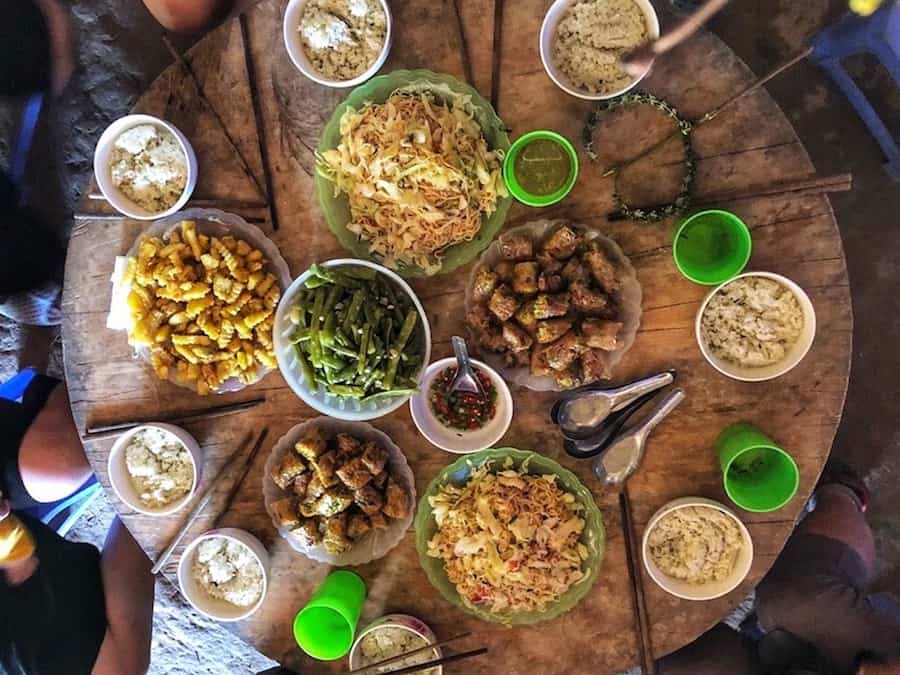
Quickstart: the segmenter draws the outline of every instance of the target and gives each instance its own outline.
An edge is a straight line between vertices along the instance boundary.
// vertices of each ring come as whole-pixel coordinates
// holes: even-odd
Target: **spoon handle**
[[[635,432],[644,438],[683,401],[686,395],[683,389],[679,388],[675,388],[666,394],[666,395],[640,424]]]
[[[674,381],[674,375],[672,371],[665,371],[665,372],[630,383],[617,388],[609,392],[611,409],[613,411],[620,409],[634,400],[645,394],[662,388]]]
[[[458,336],[451,336],[451,343],[460,369],[465,372],[471,371],[471,364],[467,350],[466,344],[463,338]]]

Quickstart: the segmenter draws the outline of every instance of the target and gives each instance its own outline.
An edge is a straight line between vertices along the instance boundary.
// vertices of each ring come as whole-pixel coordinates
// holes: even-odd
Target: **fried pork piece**
[[[384,498],[381,492],[370,484],[354,492],[354,500],[363,512],[370,516],[375,513],[381,511],[384,504]]]
[[[530,371],[532,375],[539,377],[553,374],[553,370],[549,364],[547,352],[551,345],[542,345],[531,350]]]
[[[596,316],[605,314],[608,310],[610,306],[609,298],[602,292],[589,288],[585,283],[577,282],[571,285],[569,289],[571,293],[572,304],[576,310],[588,315]]]
[[[346,462],[336,469],[336,474],[342,483],[353,490],[361,488],[369,482],[373,476],[361,457],[356,457]]]
[[[327,444],[320,434],[317,430],[312,432],[295,444],[295,448],[296,452],[308,460],[314,460],[327,451]]]
[[[499,321],[503,322],[510,319],[521,304],[521,303],[507,286],[501,284],[493,293],[488,303],[488,307],[491,312]]]
[[[605,379],[609,377],[609,373],[604,358],[604,354],[603,350],[590,349],[580,354],[580,361],[584,382],[587,383],[594,382],[601,379]]]
[[[585,319],[581,324],[581,332],[584,342],[587,347],[610,351],[616,349],[618,343],[617,337],[623,325],[621,322],[612,321],[600,319]]]
[[[545,251],[542,251],[537,254],[535,258],[539,265],[542,271],[549,273],[559,273],[563,267],[563,262],[561,262]]]
[[[347,527],[348,517],[346,513],[341,513],[325,520],[324,527],[324,535],[322,541],[323,546],[328,553],[335,554],[340,554],[345,552],[351,548],[352,542],[347,535]]]
[[[523,329],[509,321],[503,324],[502,335],[509,349],[514,352],[526,350],[532,345],[533,341],[532,337]]]
[[[523,327],[529,334],[533,334],[536,329],[537,319],[534,314],[535,302],[536,301],[532,300],[523,304],[515,313],[515,319],[519,325]]]
[[[377,476],[383,472],[388,460],[388,453],[374,441],[368,441],[363,446],[362,461],[373,476]]]
[[[350,539],[355,540],[360,538],[372,529],[372,525],[369,517],[364,514],[354,514],[349,517],[347,528],[347,535]]]
[[[279,525],[291,530],[298,526],[301,521],[296,501],[292,496],[277,500],[271,504],[271,508],[272,514],[275,520]]]
[[[404,518],[409,514],[410,506],[410,501],[409,496],[405,489],[396,481],[391,477],[388,482],[385,494],[385,501],[383,509],[384,514],[391,518],[400,519]]]
[[[319,515],[325,517],[329,517],[345,511],[353,502],[353,494],[343,486],[338,486],[326,489],[322,496],[318,499],[315,505],[315,512]]]
[[[328,487],[338,484],[339,480],[335,472],[338,463],[338,459],[336,451],[329,451],[320,456],[316,459],[311,461],[310,464],[323,486]]]
[[[378,529],[386,529],[389,525],[388,521],[384,514],[380,511],[378,511],[369,515],[370,522],[373,528]]]
[[[318,519],[312,518],[306,518],[291,530],[291,535],[307,546],[314,546],[318,544],[322,541],[322,535],[319,529],[319,523]]]
[[[540,271],[538,263],[533,261],[515,263],[513,271],[513,276],[512,287],[514,292],[520,295],[530,296],[538,292],[538,275]]]
[[[526,234],[519,234],[517,235],[502,237],[499,242],[499,250],[502,257],[508,260],[525,260],[533,258],[533,245],[531,237]]]
[[[562,269],[561,274],[564,280],[570,283],[580,282],[586,284],[588,281],[588,271],[586,266],[579,258],[570,258]]]
[[[286,452],[284,456],[272,472],[271,477],[273,481],[280,489],[285,490],[289,489],[294,479],[299,475],[308,469],[301,458],[293,452]]]
[[[541,294],[535,299],[534,310],[534,317],[539,320],[563,316],[569,311],[571,303],[569,293],[561,293],[554,295]]]
[[[499,277],[496,272],[486,268],[482,268],[476,274],[472,289],[473,297],[476,302],[484,302],[488,300],[499,282]]]
[[[307,495],[307,491],[310,483],[313,478],[313,473],[308,471],[301,474],[294,479],[292,486],[293,491],[296,496],[301,499],[305,499]]]
[[[547,345],[546,350],[547,363],[554,371],[564,371],[571,365],[583,350],[579,337],[572,332],[569,332],[554,342]]]
[[[498,263],[494,266],[494,271],[497,275],[500,282],[505,282],[507,283],[511,281],[513,276],[514,263],[507,260],[505,260]]]
[[[581,242],[581,236],[570,227],[563,225],[556,229],[542,244],[542,249],[551,255],[555,258],[564,260],[570,258],[575,252],[578,246]]]
[[[355,455],[358,451],[360,447],[360,441],[349,434],[341,433],[336,436],[335,441],[338,452],[344,455]]]
[[[593,244],[583,256],[584,260],[588,265],[592,276],[607,292],[613,292],[619,288],[619,281],[617,277],[615,264],[608,257],[598,244]]]
[[[375,476],[372,481],[372,485],[379,489],[383,489],[385,486],[389,477],[389,474],[387,470],[383,470]]]
[[[556,293],[564,289],[565,282],[562,276],[557,273],[550,273],[545,271],[540,273],[538,280],[538,291],[544,293]]]
[[[536,338],[538,343],[545,344],[553,342],[563,336],[571,329],[573,322],[568,319],[560,318],[562,319],[550,319],[537,322],[537,329]]]

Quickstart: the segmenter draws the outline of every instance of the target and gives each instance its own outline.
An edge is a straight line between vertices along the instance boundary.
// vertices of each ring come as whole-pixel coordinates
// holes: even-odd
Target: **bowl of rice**
[[[816,333],[816,315],[810,298],[800,286],[783,276],[767,272],[749,272],[737,276],[713,289],[700,306],[695,321],[696,339],[704,357],[716,370],[733,379],[751,382],[770,380],[785,374],[799,364],[811,347]]]
[[[635,87],[649,72],[649,67],[636,77],[626,72],[620,62],[622,56],[649,41],[659,37],[659,20],[650,0],[556,0],[546,13],[540,33],[540,55],[545,70],[554,83],[570,95],[589,100],[603,100],[616,97]]]

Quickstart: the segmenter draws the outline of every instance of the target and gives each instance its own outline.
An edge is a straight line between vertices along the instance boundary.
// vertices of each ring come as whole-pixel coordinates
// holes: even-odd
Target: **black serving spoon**
[[[617,437],[629,418],[658,394],[661,390],[657,389],[644,394],[630,403],[625,407],[610,414],[591,436],[579,439],[564,438],[564,449],[567,454],[578,459],[584,459],[597,456],[607,449]]]

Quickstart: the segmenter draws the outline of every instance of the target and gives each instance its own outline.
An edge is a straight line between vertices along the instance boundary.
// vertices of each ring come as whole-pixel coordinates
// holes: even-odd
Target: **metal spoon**
[[[620,410],[612,412],[592,435],[583,439],[564,438],[564,451],[574,458],[583,459],[594,457],[605,451],[616,438],[626,423],[640,408],[657,395],[658,391],[652,391],[640,397]]]
[[[680,404],[685,397],[684,389],[676,388],[669,392],[648,415],[643,421],[628,430],[611,444],[607,450],[594,461],[593,468],[596,477],[608,485],[621,484],[637,469],[643,457],[646,440],[653,429]]]
[[[590,388],[575,392],[560,400],[554,407],[551,415],[566,437],[575,440],[587,438],[597,433],[598,428],[611,413],[621,409],[644,394],[661,389],[674,381],[674,371],[668,371],[635,381],[613,389],[599,388]]]
[[[451,341],[458,366],[457,371],[450,385],[449,393],[460,391],[475,393],[483,397],[485,393],[481,384],[475,373],[470,361],[464,339],[458,336],[452,336]]]

